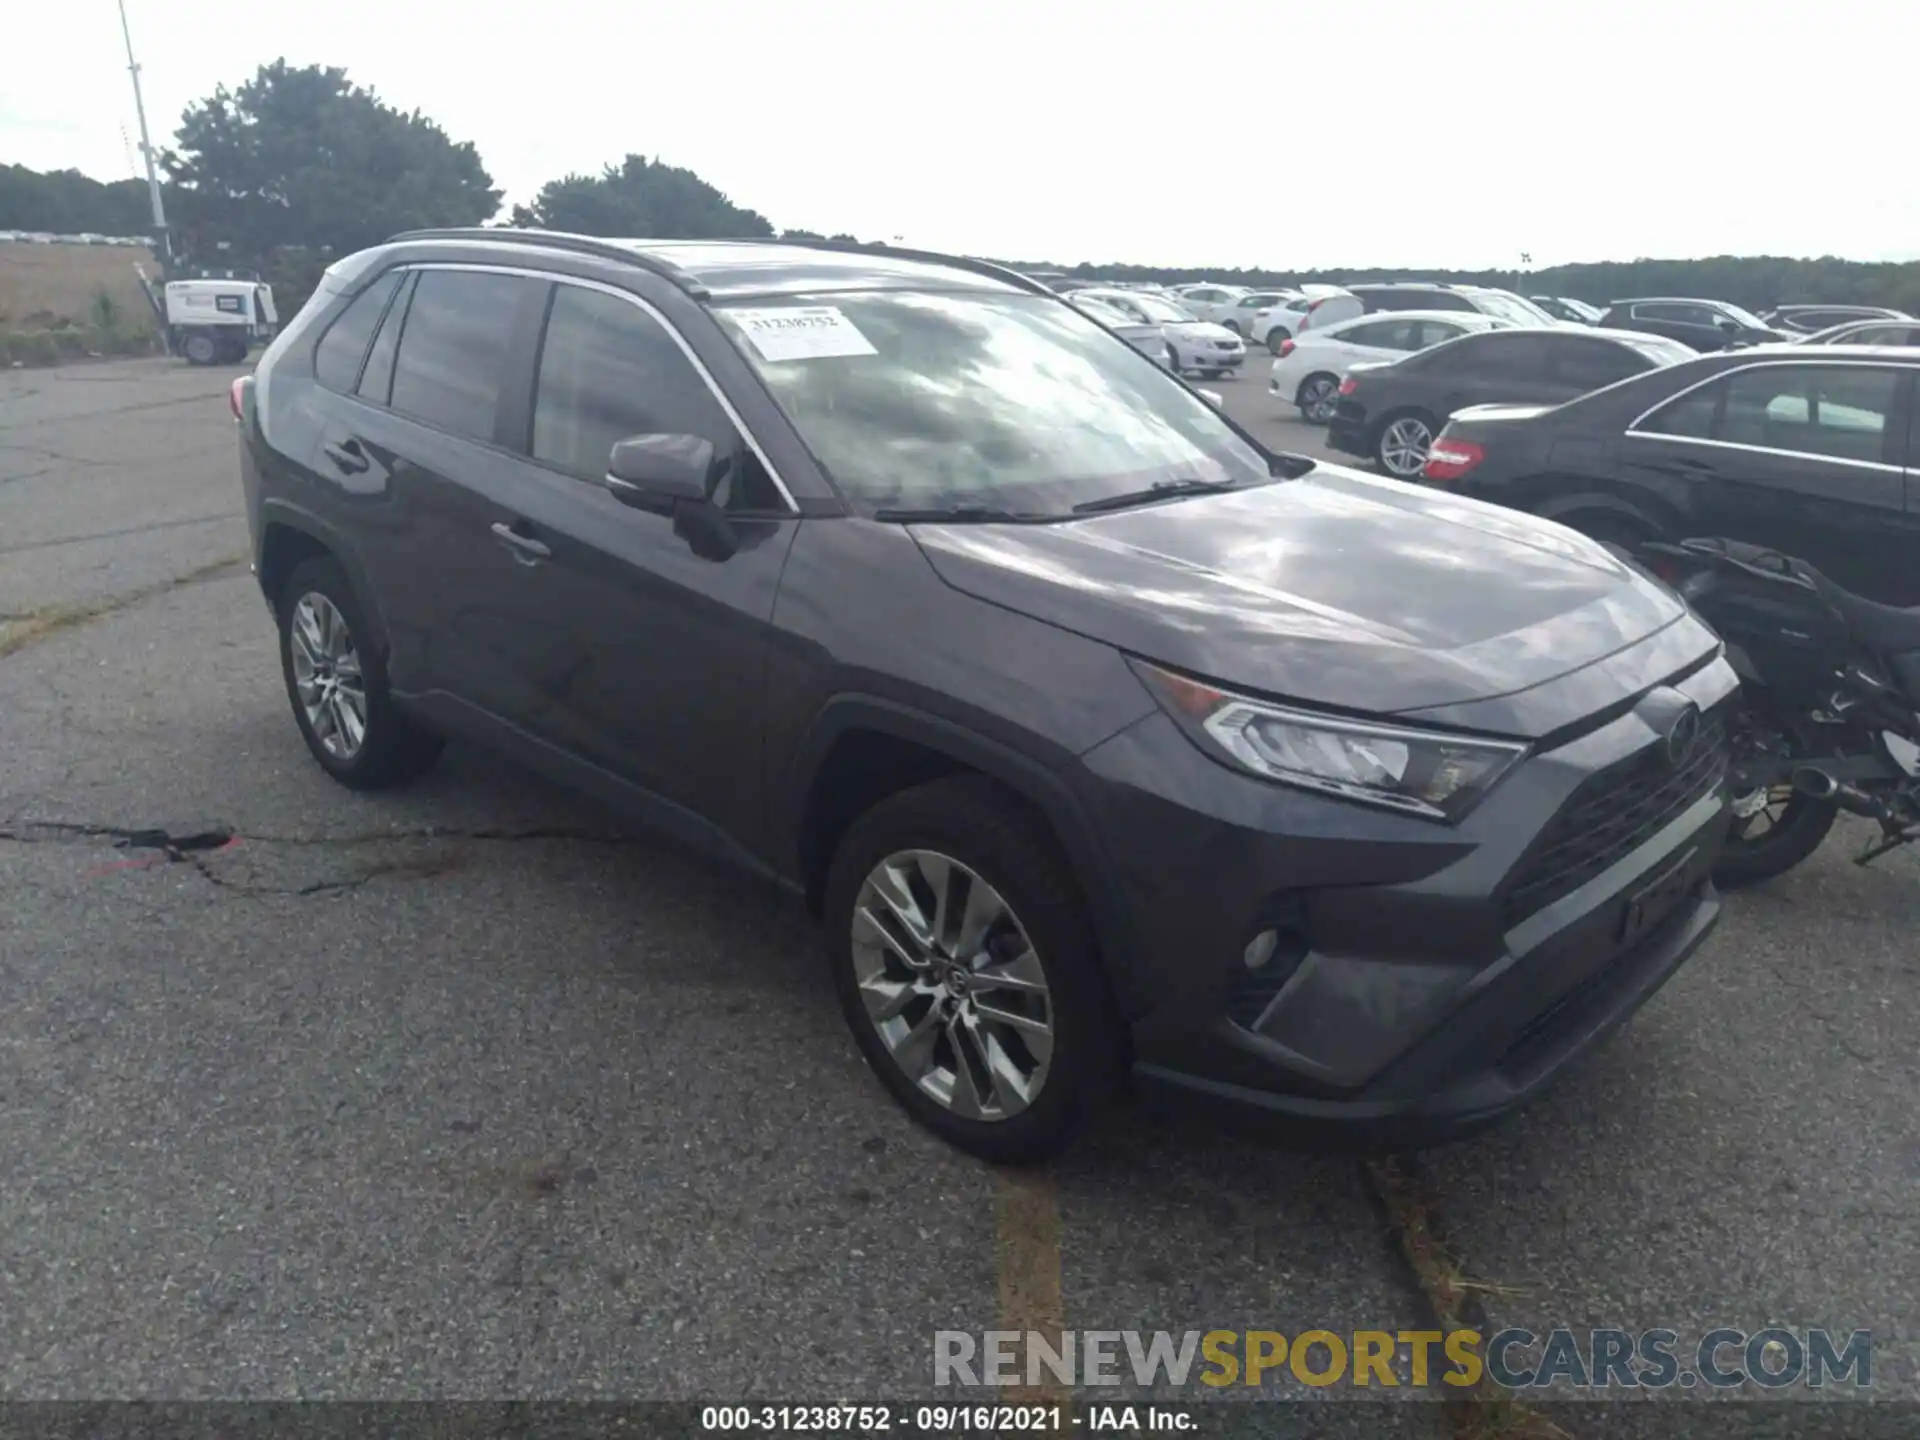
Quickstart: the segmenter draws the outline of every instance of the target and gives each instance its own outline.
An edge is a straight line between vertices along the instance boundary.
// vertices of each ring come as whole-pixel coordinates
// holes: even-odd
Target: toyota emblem
[[[1698,708],[1690,704],[1676,716],[1665,737],[1664,751],[1668,764],[1676,768],[1683,764],[1692,751],[1699,737],[1700,715]]]

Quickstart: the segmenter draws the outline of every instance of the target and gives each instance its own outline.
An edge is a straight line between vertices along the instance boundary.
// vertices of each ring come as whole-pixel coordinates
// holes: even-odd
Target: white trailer
[[[233,279],[186,279],[165,283],[162,322],[169,352],[184,357],[196,366],[241,361],[256,344],[264,344],[277,330],[277,316],[270,287],[253,281]]]

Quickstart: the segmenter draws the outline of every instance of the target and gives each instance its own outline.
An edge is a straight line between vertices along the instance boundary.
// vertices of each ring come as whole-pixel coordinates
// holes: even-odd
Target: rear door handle
[[[366,472],[370,467],[371,462],[358,442],[352,439],[342,442],[327,442],[322,448],[324,453],[341,472],[352,474]]]
[[[527,564],[535,564],[550,557],[552,551],[546,544],[515,529],[513,525],[506,522],[496,522],[491,527],[492,533],[507,545],[517,558]]]

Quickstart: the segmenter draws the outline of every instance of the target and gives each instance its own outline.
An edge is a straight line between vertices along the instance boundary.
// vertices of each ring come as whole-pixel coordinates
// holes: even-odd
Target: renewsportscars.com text
[[[1504,1389],[1732,1388],[1742,1386],[1864,1389],[1872,1385],[1872,1335],[1867,1331],[1714,1329],[1686,1341],[1675,1330],[1555,1329],[1544,1335],[1511,1328],[1485,1336],[1474,1330],[1267,1331],[1067,1331],[1056,1339],[1033,1331],[935,1332],[934,1379],[941,1386],[1188,1387],[1258,1386],[1292,1381],[1311,1386],[1472,1388],[1485,1380]]]

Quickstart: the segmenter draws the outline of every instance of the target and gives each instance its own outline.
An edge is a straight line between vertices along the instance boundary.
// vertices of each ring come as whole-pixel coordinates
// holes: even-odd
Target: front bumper
[[[1524,1104],[1642,1005],[1712,932],[1721,905],[1709,877],[1727,826],[1724,750],[1716,738],[1637,812],[1607,819],[1605,807],[1628,794],[1627,775],[1654,780],[1659,714],[1678,690],[1716,721],[1736,688],[1728,665],[1717,657],[1610,722],[1529,758],[1456,828],[1371,810],[1243,777],[1204,754],[1167,718],[1151,716],[1084,756],[1085,802],[1106,838],[1136,944],[1125,988],[1133,1005],[1134,1074],[1143,1087],[1221,1102],[1322,1140],[1416,1146],[1465,1135]],[[1286,938],[1269,966],[1250,972],[1242,957],[1252,937],[1277,925]],[[1564,876],[1542,869],[1584,855]]]
[[[1174,343],[1179,365],[1184,369],[1207,370],[1230,370],[1239,368],[1246,361],[1247,351],[1243,345],[1230,350],[1220,349],[1210,343]]]
[[[1373,453],[1373,441],[1372,428],[1364,412],[1346,402],[1341,402],[1330,422],[1326,432],[1326,442],[1330,448],[1355,456],[1371,457]]]

